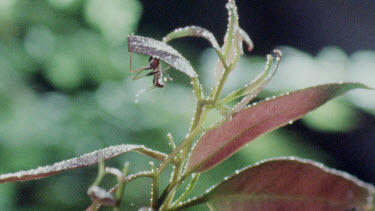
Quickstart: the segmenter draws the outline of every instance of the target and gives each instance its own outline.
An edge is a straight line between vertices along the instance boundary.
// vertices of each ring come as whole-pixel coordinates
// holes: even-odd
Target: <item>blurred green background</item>
[[[138,91],[152,86],[152,78],[144,78],[133,82],[129,69],[129,54],[127,50],[126,35],[134,33],[159,39],[176,26],[199,24],[215,32],[220,43],[226,26],[226,15],[223,1],[209,9],[209,1],[196,2],[182,1],[178,3],[157,1],[151,3],[134,0],[35,0],[31,1],[13,0],[0,0],[0,174],[30,169],[64,160],[112,145],[123,144],[143,144],[147,147],[169,153],[170,149],[167,142],[167,133],[171,133],[176,142],[180,142],[188,130],[195,105],[188,78],[174,70],[167,70],[174,80],[163,89],[156,89],[134,98]],[[292,125],[260,137],[229,159],[211,171],[202,175],[194,195],[202,194],[206,189],[238,169],[265,158],[280,156],[296,156],[312,159],[349,172],[368,182],[375,183],[374,152],[375,132],[375,96],[372,91],[354,91],[331,102]],[[279,46],[284,55],[278,73],[259,99],[283,92],[332,81],[361,81],[375,88],[375,50],[370,49],[348,53],[340,47],[325,47],[312,54],[298,49],[298,46],[286,46],[288,42],[279,42],[271,47]],[[84,209],[91,204],[86,192],[96,177],[97,166],[69,171],[52,177],[34,181],[0,185],[0,210],[29,210]],[[171,44],[190,60],[198,72],[205,91],[209,91],[212,83],[214,66],[217,59],[205,41],[186,39]],[[264,68],[265,58],[264,51],[270,52],[269,44],[255,37],[255,45],[260,51],[244,56],[230,78],[224,92],[227,93],[248,83]],[[139,179],[127,187],[124,199],[128,210],[136,210],[149,204],[150,184],[149,179]],[[107,162],[106,165],[121,168],[125,161],[131,161],[130,173],[149,169],[149,159],[134,153],[130,153]],[[133,68],[144,66],[148,60],[147,56],[133,55]],[[109,188],[116,183],[114,178],[108,177],[103,187]],[[219,118],[217,113],[211,112],[208,120],[212,122]],[[246,24],[240,17],[249,13],[239,8],[240,24]],[[176,12],[175,8],[186,12],[175,18]],[[169,173],[163,176],[163,185],[167,184]],[[215,8],[220,8],[216,16],[212,15]],[[209,21],[219,20],[214,25]]]

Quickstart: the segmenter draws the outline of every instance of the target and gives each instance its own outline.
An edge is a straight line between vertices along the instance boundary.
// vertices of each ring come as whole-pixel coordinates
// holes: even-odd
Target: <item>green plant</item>
[[[223,97],[221,95],[225,83],[243,53],[242,44],[246,43],[250,52],[254,46],[248,35],[239,27],[237,9],[234,0],[229,0],[227,7],[229,15],[229,22],[223,46],[221,48],[213,35],[205,29],[195,26],[178,29],[168,34],[162,42],[149,38],[132,35],[128,36],[129,52],[147,55],[154,59],[162,61],[190,77],[197,104],[195,113],[189,131],[179,145],[175,146],[172,136],[167,136],[173,150],[168,154],[152,150],[140,145],[123,145],[113,146],[49,166],[22,172],[0,175],[0,183],[38,179],[72,169],[99,163],[99,171],[97,179],[87,192],[93,200],[90,210],[95,210],[101,205],[113,206],[115,211],[120,209],[126,185],[137,178],[147,177],[152,179],[151,203],[147,209],[158,210],[177,210],[187,208],[202,203],[207,203],[210,209],[233,210],[293,209],[298,210],[306,209],[315,210],[371,209],[374,192],[374,187],[364,183],[345,173],[330,169],[312,161],[289,157],[267,160],[238,171],[233,175],[200,196],[192,199],[186,199],[197,183],[201,172],[207,171],[219,164],[258,136],[293,122],[329,100],[352,89],[359,88],[370,89],[361,83],[333,83],[311,87],[269,99],[247,106],[250,102],[266,85],[275,73],[282,54],[278,49],[268,56],[265,70],[249,84]],[[199,82],[198,76],[188,61],[167,43],[171,40],[188,36],[201,37],[209,41],[219,58],[215,70],[215,82],[209,94],[205,95]],[[129,163],[126,163],[122,170],[105,167],[103,161],[130,151],[135,151],[162,161],[159,167],[150,162],[151,170],[128,175]],[[106,174],[113,174],[119,183],[108,192],[99,186]],[[224,118],[209,127],[204,126],[207,115],[212,109],[216,109]],[[169,164],[174,166],[169,185],[162,189],[158,182]],[[180,196],[176,196],[177,190],[184,181],[189,181],[188,187]],[[161,86],[160,75],[155,74],[156,86]],[[238,99],[242,99],[234,106],[229,108],[228,104]],[[143,69],[158,69],[150,64],[151,67]]]

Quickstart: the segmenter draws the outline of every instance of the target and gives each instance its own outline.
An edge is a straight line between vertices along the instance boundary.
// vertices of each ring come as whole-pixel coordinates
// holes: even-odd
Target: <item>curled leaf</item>
[[[174,39],[191,36],[194,37],[200,37],[204,38],[209,41],[211,45],[214,49],[219,51],[221,52],[220,48],[213,34],[209,31],[205,29],[198,26],[186,26],[188,27],[180,28],[179,28],[173,31],[167,35],[163,38],[163,42],[167,43],[168,42]]]
[[[278,53],[273,56],[271,54],[267,55],[267,62],[264,71],[260,74],[249,84],[242,88],[231,93],[222,99],[220,103],[225,104],[231,101],[240,97],[246,96],[245,98],[241,100],[240,106],[239,104],[235,107],[239,107],[241,108],[247,105],[267,84],[276,72],[278,64],[280,60],[281,56],[281,51],[277,50],[273,51]],[[276,63],[272,66],[275,68],[271,68],[274,60],[276,60]]]
[[[107,160],[131,151],[138,151],[144,154],[150,155],[150,153],[156,154],[158,156],[163,159],[168,156],[164,154],[148,149],[142,145],[127,145],[123,144],[109,147],[104,149],[95,151],[75,158],[59,162],[49,166],[39,167],[35,169],[13,173],[4,174],[0,175],[0,183],[4,183],[21,181],[34,180],[54,175],[64,171],[96,164],[101,160]]]
[[[249,52],[253,50],[254,46],[254,45],[248,34],[242,29],[240,27],[239,32],[241,36],[242,36],[243,40],[247,45],[248,47],[247,49]]]
[[[233,0],[229,0],[226,6],[228,13],[228,24],[227,31],[225,35],[224,42],[222,49],[223,54],[217,62],[215,69],[215,84],[219,84],[222,79],[224,74],[228,74],[228,72],[234,69],[240,57],[243,53],[243,41],[248,45],[248,50],[251,51],[254,47],[253,43],[247,33],[239,27],[237,9],[236,5]],[[218,87],[214,87],[215,90]]]
[[[309,112],[331,99],[352,89],[359,88],[370,88],[360,83],[331,83],[307,88],[283,95],[278,97],[274,97],[260,102],[242,110],[219,127],[211,130],[204,134],[197,142],[192,151],[188,160],[187,171],[196,171],[201,172],[209,169],[220,163],[238,150],[246,144],[253,140],[260,135],[271,131],[296,120],[302,117]]]
[[[197,76],[190,63],[176,50],[170,46],[163,42],[150,38],[140,36],[132,35],[128,35],[128,46],[129,52],[132,52],[147,55],[161,60],[167,64],[180,71],[192,78]]]
[[[299,210],[367,210],[371,209],[375,188],[371,185],[363,182],[346,173],[328,168],[319,163],[308,160],[291,157],[286,157],[264,161],[255,165],[243,169],[208,191],[204,197],[211,210]]]
[[[239,91],[243,95],[248,95],[245,97],[232,109],[231,114],[232,115],[238,112],[244,107],[255,97],[256,97],[259,92],[261,92],[268,83],[272,78],[276,72],[279,63],[281,59],[282,54],[280,50],[274,50],[273,54],[267,55],[267,63],[264,72],[260,75],[252,82]],[[274,59],[276,61],[273,63]]]
[[[226,4],[226,8],[228,11],[228,24],[226,33],[224,39],[224,45],[223,43],[222,50],[224,55],[225,61],[225,65],[220,58],[217,62],[215,69],[215,83],[218,83],[221,79],[224,72],[224,67],[228,67],[233,61],[237,55],[239,56],[237,53],[238,49],[238,45],[234,44],[235,43],[239,43],[239,39],[241,39],[241,37],[237,29],[239,29],[238,16],[237,12],[237,8],[234,2],[235,1],[230,1]],[[242,40],[240,41],[242,44]]]

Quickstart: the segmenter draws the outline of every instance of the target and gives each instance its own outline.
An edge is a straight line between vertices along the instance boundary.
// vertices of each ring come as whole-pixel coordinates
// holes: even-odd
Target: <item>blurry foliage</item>
[[[188,127],[193,110],[192,106],[194,100],[190,90],[180,85],[175,80],[162,90],[154,90],[141,96],[139,104],[134,103],[135,93],[139,90],[152,85],[151,78],[143,79],[133,82],[129,76],[129,56],[125,42],[126,35],[136,31],[141,12],[141,4],[136,0],[36,0],[32,1],[12,0],[1,0],[0,5],[0,173],[12,172],[49,164],[112,145],[123,143],[132,143],[143,144],[154,149],[169,152],[170,148],[159,143],[166,143],[166,134],[170,131],[176,140],[180,140]],[[285,56],[276,75],[267,88],[273,92],[277,91],[293,90],[315,84],[340,80],[359,80],[371,86],[375,86],[375,52],[359,52],[349,57],[337,48],[325,48],[316,58],[292,48],[284,47],[283,52]],[[90,203],[85,191],[95,176],[96,167],[74,171],[46,179],[29,183],[2,184],[0,190],[0,209],[31,208],[42,209],[54,207],[69,208],[83,208]],[[265,150],[272,147],[261,146],[260,140],[253,143],[253,148],[245,148],[211,172],[202,175],[202,182],[208,185],[197,188],[196,192],[202,191],[245,164],[250,162],[240,160],[247,159],[253,161],[276,155],[296,155],[315,159],[323,155],[314,148],[303,148],[298,141],[300,137],[293,138],[293,134],[275,132],[260,138],[269,139],[272,143],[263,140],[261,144],[285,147],[285,151],[275,153]],[[345,103],[335,100],[326,111],[316,111],[317,116],[321,112],[342,112],[331,116],[339,121],[343,118],[352,118],[352,109],[348,108],[346,103],[351,102],[375,114],[375,97],[369,97],[369,91],[355,91],[345,98]],[[228,82],[225,89],[232,90],[239,84],[246,84],[264,68],[264,57],[250,57],[241,61]],[[129,185],[126,197],[137,207],[148,203],[150,191],[145,184],[151,181],[140,181]],[[206,78],[213,78],[213,68],[217,59],[211,51],[206,51],[202,57],[199,72]],[[125,160],[130,161],[132,171],[138,171],[148,166],[148,161],[131,154],[119,158],[118,164],[110,163],[117,167]],[[135,56],[132,65],[139,67],[147,62],[147,57]],[[306,117],[307,124],[322,125],[321,118]],[[290,80],[290,75],[294,77],[299,80]],[[218,115],[212,114],[213,122]],[[326,157],[319,160],[327,163]],[[342,131],[336,127],[332,131]],[[345,124],[342,128],[350,127]]]

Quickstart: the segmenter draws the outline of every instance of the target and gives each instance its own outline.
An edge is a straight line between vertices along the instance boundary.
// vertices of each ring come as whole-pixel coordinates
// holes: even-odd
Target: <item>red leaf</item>
[[[200,138],[193,149],[188,161],[187,171],[197,171],[201,172],[209,169],[218,164],[230,156],[246,144],[253,140],[258,136],[278,128],[302,117],[306,114],[329,100],[354,88],[369,88],[361,83],[332,83],[308,88],[300,90],[268,100],[263,101],[257,104],[244,109],[235,115],[232,119],[227,121],[221,126],[209,131]]]
[[[35,169],[25,171],[21,171],[14,173],[4,174],[0,175],[0,183],[4,183],[22,181],[32,180],[39,179],[57,174],[64,171],[96,164],[101,160],[99,159],[107,160],[134,150],[138,150],[142,153],[144,150],[153,151],[146,148],[142,145],[127,145],[123,144],[123,145],[112,146],[101,150],[96,151],[71,159],[59,162],[49,166],[39,167]]]
[[[356,210],[371,209],[374,192],[374,187],[368,184],[362,182],[346,173],[324,167],[323,165],[315,162],[291,157],[292,158],[283,158],[266,161],[244,169],[212,189],[204,196],[211,210],[313,210]]]

